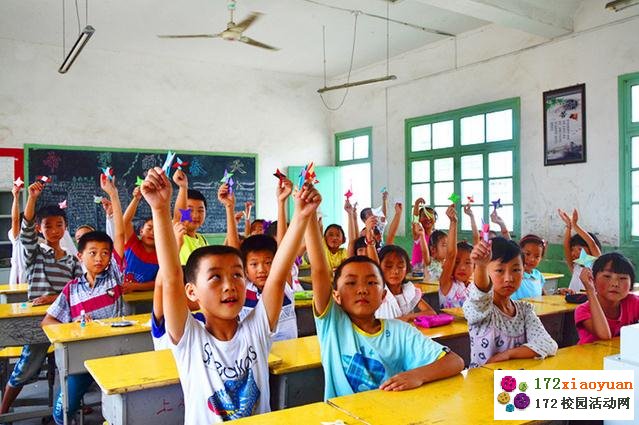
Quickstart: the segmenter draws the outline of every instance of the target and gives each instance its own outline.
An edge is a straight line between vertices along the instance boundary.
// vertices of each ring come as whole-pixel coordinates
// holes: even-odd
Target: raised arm
[[[325,312],[329,304],[332,291],[331,278],[331,272],[322,245],[322,234],[317,216],[313,214],[310,219],[307,226],[305,236],[305,240],[309,258],[311,265],[311,275],[313,295],[313,303],[315,311],[319,316]]]
[[[220,185],[217,196],[219,201],[225,208],[227,228],[227,245],[239,249],[240,247],[239,234],[238,236],[237,226],[234,215],[235,215],[235,195],[229,190],[229,186],[227,183]]]
[[[601,250],[587,231],[580,226],[578,222],[579,216],[578,211],[574,208],[572,215],[571,224],[576,233],[582,237],[586,243],[589,249],[591,255],[597,257],[601,256]]]
[[[366,248],[367,256],[379,264],[379,260],[376,249],[374,230],[377,226],[379,221],[378,216],[372,215],[365,221],[366,229],[365,227]]]
[[[451,204],[447,209],[446,213],[450,221],[449,231],[447,236],[448,242],[447,254],[442,268],[442,272],[439,281],[440,290],[442,294],[447,295],[452,287],[453,277],[453,273],[457,252],[457,224],[458,220],[455,208],[455,204]]]
[[[496,209],[491,213],[490,217],[492,222],[496,224],[500,227],[500,232],[503,237],[508,240],[511,240],[510,234],[505,223],[502,218],[498,215]]]
[[[355,250],[354,248],[357,237],[357,218],[354,214],[354,210],[353,206],[347,198],[344,204],[344,209],[347,215],[348,221],[348,237],[347,254],[349,258],[355,255]]]
[[[244,216],[245,220],[245,237],[249,237],[250,235],[251,219],[251,211],[253,203],[250,201],[246,201],[245,204]]]
[[[475,265],[474,278],[474,285],[480,290],[484,292],[488,292],[492,286],[487,270],[487,266],[491,259],[492,254],[491,241],[487,242],[480,240],[479,243],[474,246],[471,255],[471,259]]]
[[[560,217],[565,224],[565,228],[563,242],[563,248],[565,261],[570,271],[573,272],[574,264],[572,260],[570,242],[572,234],[572,223],[570,218],[566,212],[561,209],[558,209],[558,213]]]
[[[292,192],[293,185],[291,180],[287,178],[282,178],[281,182],[278,182],[277,191],[278,210],[277,231],[277,239],[278,245],[281,243],[287,230],[287,220],[286,203],[288,198]]]
[[[18,186],[14,184],[11,191],[13,197],[11,211],[11,234],[14,240],[17,239],[20,233],[20,219],[19,196],[23,186]]]
[[[171,194],[172,190],[171,183],[160,167],[149,170],[144,182],[141,187],[141,191],[145,199],[152,209],[156,250],[160,267],[158,277],[162,279],[163,299],[163,305],[166,328],[173,342],[177,344],[183,336],[188,310],[182,275],[182,270],[179,259],[179,253],[173,230],[170,210]]]
[[[123,214],[117,188],[115,185],[115,176],[111,180],[104,174],[100,174],[100,181],[101,187],[109,196],[113,210],[114,232],[112,236],[114,250],[122,260],[124,257],[124,233]]]
[[[321,201],[320,193],[312,186],[307,184],[295,195],[295,211],[288,229],[276,253],[262,293],[262,300],[268,316],[271,329],[275,329],[280,315],[284,293],[284,286],[288,276],[290,276],[292,266],[295,259],[297,250],[303,237],[309,219],[315,212]]]
[[[187,210],[188,194],[188,178],[183,171],[178,169],[173,175],[173,181],[179,188],[177,197],[175,202],[173,216],[173,221],[181,221],[181,214],[180,209]]]
[[[386,244],[390,245],[394,243],[394,240],[397,233],[402,215],[403,210],[403,206],[401,202],[396,202],[394,206],[394,217],[390,223],[388,232],[386,240]]]
[[[430,252],[425,237],[425,231],[421,223],[417,221],[412,223],[412,231],[416,238],[419,242],[420,248],[422,255],[422,263],[425,269],[431,263]]]
[[[463,209],[465,214],[469,216],[471,226],[471,230],[473,239],[473,245],[477,244],[480,238],[480,234],[479,234],[475,218],[470,203],[467,203],[464,207]]]
[[[588,299],[591,317],[582,323],[588,332],[594,335],[599,339],[608,340],[612,338],[612,333],[596,293],[592,271],[588,268],[584,267],[581,272],[580,277],[581,280],[584,285]]]
[[[37,200],[41,194],[44,189],[44,185],[41,181],[37,181],[30,185],[28,189],[28,195],[27,202],[25,206],[24,215],[24,219],[28,222],[32,222],[35,217],[35,207]]]
[[[383,220],[386,220],[388,207],[388,195],[389,197],[388,191],[384,190],[382,193],[382,213],[384,217]]]
[[[135,231],[133,224],[133,219],[137,211],[140,201],[142,197],[139,186],[133,190],[133,196],[123,216],[124,233],[125,243],[133,236]]]

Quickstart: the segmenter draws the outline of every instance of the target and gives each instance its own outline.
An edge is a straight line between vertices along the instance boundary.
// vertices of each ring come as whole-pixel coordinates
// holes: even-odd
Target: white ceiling
[[[167,40],[156,38],[157,34],[218,33],[226,27],[228,14],[225,0],[100,0],[89,2],[89,23],[97,29],[87,48],[121,52],[147,54],[297,74],[321,76],[323,72],[322,55],[322,25],[326,26],[327,71],[330,77],[347,72],[351,53],[354,17],[350,13],[316,5],[303,0],[237,0],[236,23],[253,10],[266,14],[244,34],[282,49],[276,53],[238,43],[231,43],[218,39]],[[390,6],[390,16],[394,19],[455,34],[475,29],[493,22],[550,37],[572,31],[572,19],[582,0],[400,0]],[[62,43],[62,0],[1,0],[0,5],[0,38],[61,47]],[[384,60],[386,56],[386,22],[360,14],[358,19],[357,38],[354,62],[354,69]],[[390,52],[393,56],[446,38],[409,27],[390,23]],[[315,0],[325,4],[386,16],[386,2],[382,0]],[[66,0],[67,50],[76,38],[77,24],[74,1]],[[82,27],[84,24],[84,0],[78,0]]]

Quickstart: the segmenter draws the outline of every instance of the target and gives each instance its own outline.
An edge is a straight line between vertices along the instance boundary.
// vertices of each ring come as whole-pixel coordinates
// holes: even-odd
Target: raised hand
[[[505,224],[503,220],[498,214],[496,210],[495,210],[490,214],[490,218],[493,223],[498,224],[501,228],[501,226],[505,226]]]
[[[277,191],[276,190],[278,201],[284,201],[291,195],[293,188],[293,184],[291,180],[287,178],[283,178],[279,184],[278,182]]]
[[[230,208],[234,210],[235,206],[235,198],[234,194],[229,191],[229,186],[227,183],[220,185],[217,195],[218,201],[226,208]]]
[[[353,207],[349,200],[347,199],[346,198],[344,205],[344,209],[349,215],[353,213]]]
[[[491,261],[492,251],[491,244],[491,240],[488,243],[481,239],[473,248],[470,258],[476,266],[485,266]]]
[[[184,236],[186,233],[186,227],[183,222],[175,222],[173,225],[173,230],[178,246],[182,246],[184,238]]]
[[[295,208],[297,213],[303,217],[307,217],[314,213],[318,208],[321,202],[321,196],[318,190],[313,185],[306,183],[302,187],[295,195]]]
[[[107,193],[111,198],[115,196],[117,196],[117,189],[115,185],[115,177],[110,178],[105,175],[104,173],[100,174],[100,185],[103,191]]]
[[[245,204],[245,209],[244,211],[245,215],[245,219],[250,220],[251,215],[251,211],[253,204],[251,201],[246,201]]]
[[[451,204],[448,208],[447,207],[446,214],[449,219],[452,223],[456,223],[458,220],[456,211],[455,206],[455,204]]]
[[[135,187],[132,193],[133,198],[135,198],[138,200],[140,200],[142,198],[142,194],[140,188],[141,187]]]
[[[31,184],[28,188],[28,195],[30,198],[37,199],[41,194],[44,189],[44,184],[39,181],[34,182],[36,183]]]
[[[403,204],[400,202],[396,202],[394,205],[395,214],[398,215],[402,214],[403,208]]]
[[[571,219],[567,213],[561,209],[559,209],[557,210],[560,217],[567,227],[572,227]]]
[[[417,237],[421,237],[424,233],[425,232],[423,226],[418,222],[413,222],[412,225],[412,229],[414,233]]]
[[[571,220],[571,223],[572,227],[576,227],[578,223],[579,218],[579,214],[577,209],[573,209]]]
[[[109,199],[103,198],[102,197],[101,204],[107,217],[111,217],[113,214],[113,208],[112,203]]]
[[[188,178],[186,174],[183,170],[177,169],[173,175],[172,179],[173,181],[178,187],[183,188],[188,188]]]
[[[472,204],[468,203],[467,204],[463,206],[463,212],[470,217],[473,217],[474,215],[474,214],[472,210],[471,205]]]
[[[172,189],[170,182],[163,170],[159,167],[154,167],[148,171],[147,175],[144,182],[140,187],[143,196],[152,209],[156,209],[170,208]]]
[[[14,184],[11,191],[14,198],[16,198],[19,194],[23,188],[23,186],[18,186]]]

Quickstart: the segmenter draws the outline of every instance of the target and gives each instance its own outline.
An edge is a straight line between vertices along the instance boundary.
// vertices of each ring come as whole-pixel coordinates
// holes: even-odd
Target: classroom
[[[194,424],[233,420],[243,423],[410,424],[566,423],[619,424],[639,421],[592,410],[542,409],[530,378],[509,390],[508,379],[522,371],[589,371],[594,381],[639,368],[639,281],[635,276],[639,250],[639,0],[210,0],[118,2],[3,0],[0,11],[0,423]],[[206,291],[200,280],[207,262],[224,271]],[[629,390],[629,412],[638,393]]]

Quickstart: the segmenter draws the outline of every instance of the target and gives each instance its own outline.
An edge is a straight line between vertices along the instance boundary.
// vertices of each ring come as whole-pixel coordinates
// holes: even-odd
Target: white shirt
[[[271,334],[267,315],[262,303],[258,303],[251,313],[241,322],[233,338],[228,341],[220,341],[208,332],[203,324],[188,314],[183,336],[177,345],[170,344],[175,358],[184,395],[185,405],[184,423],[190,425],[206,425],[269,412],[269,377],[268,356],[271,346]]]
[[[569,288],[573,290],[575,292],[579,292],[585,289],[582,282],[580,278],[581,271],[583,270],[583,266],[574,263],[573,268],[573,273],[569,284]]]
[[[10,271],[9,284],[13,285],[26,282],[24,275],[26,268],[25,260],[22,254],[22,245],[19,237],[14,239],[12,233],[11,228],[8,232],[8,238],[12,244],[11,269]]]
[[[402,293],[394,296],[387,287],[387,292],[382,303],[375,313],[375,318],[388,319],[394,319],[413,312],[413,311],[421,299],[422,293],[412,282],[406,282],[402,284]]]
[[[278,341],[298,338],[297,322],[295,310],[295,299],[293,289],[285,282],[283,303],[279,318],[273,336],[273,341]],[[248,280],[246,283],[247,299],[239,315],[241,321],[245,319],[252,310],[260,303],[261,293],[255,285]],[[257,303],[252,302],[251,298],[257,297]],[[252,293],[253,297],[250,297],[248,293]]]

